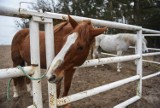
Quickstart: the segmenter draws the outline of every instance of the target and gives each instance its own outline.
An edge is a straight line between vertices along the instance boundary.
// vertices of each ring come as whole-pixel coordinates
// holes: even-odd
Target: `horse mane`
[[[129,43],[127,44],[135,44],[136,40],[136,35],[135,34],[125,33],[121,33],[117,34],[119,36],[117,37],[119,40],[123,40],[127,42]]]
[[[146,38],[143,37],[143,40],[147,46],[148,43],[146,39]]]
[[[54,26],[54,33],[58,32],[59,31],[66,25],[70,22],[67,21],[65,22],[63,22]]]

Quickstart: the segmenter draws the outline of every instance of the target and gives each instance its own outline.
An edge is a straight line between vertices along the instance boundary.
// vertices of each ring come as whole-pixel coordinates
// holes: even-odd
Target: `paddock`
[[[137,80],[138,84],[134,84],[134,85],[138,85],[138,90],[136,90],[137,86],[134,87],[134,92],[131,96],[126,98],[127,97],[121,96],[123,97],[122,99],[124,100],[119,99],[113,106],[118,107],[122,105],[127,106],[132,103],[140,99],[141,99],[142,91],[142,80],[146,79],[159,74],[159,73],[154,75],[143,77],[142,77],[142,55],[141,51],[142,31],[152,33],[160,33],[159,31],[150,30],[135,26],[123,24],[107,21],[103,21],[94,19],[90,19],[94,25],[102,26],[106,25],[109,27],[116,28],[120,28],[137,31],[138,36],[137,40],[138,44],[138,51],[136,55],[135,54],[121,57],[117,57],[105,58],[98,60],[90,60],[85,62],[81,67],[76,67],[79,68],[93,66],[96,64],[100,65],[103,64],[115,63],[119,61],[126,61],[138,59],[138,63],[137,67],[134,67],[133,72],[134,73],[129,73],[132,75],[122,76],[124,77],[118,78],[116,79],[118,80],[111,80],[111,78],[109,82],[104,82],[101,84],[96,86],[101,86],[93,89],[91,88],[86,88],[91,90],[87,91],[83,90],[80,91],[84,91],[77,94],[66,97],[57,100],[52,96],[56,96],[55,95],[53,91],[48,90],[50,95],[49,98],[49,107],[54,106],[54,107],[63,105],[67,103],[75,101],[83,98],[84,97],[92,96],[101,92],[106,91],[125,84]],[[37,22],[42,22],[46,24],[46,28],[50,27],[51,20],[48,20],[48,18],[53,18],[62,19],[62,16],[65,17],[67,16],[65,15],[53,13],[40,13],[33,11],[31,11],[20,9],[20,13],[16,10],[3,7],[0,10],[0,14],[4,14],[3,8],[6,11],[6,15],[11,15],[17,16],[22,14],[23,15],[27,17],[34,15],[32,16],[34,16],[30,24],[31,24],[31,30],[33,30],[32,27],[36,29],[38,31],[37,26],[36,28]],[[33,102],[38,108],[42,108],[43,106],[42,98],[41,94],[42,94],[40,89],[33,89],[35,94],[33,96]],[[78,21],[89,18],[74,16],[72,17]],[[33,55],[33,59],[33,63],[38,61],[34,58],[34,56],[37,57],[36,55],[38,51],[33,50]],[[40,85],[37,85],[37,81],[33,81],[33,87],[40,88]],[[154,55],[160,54],[158,53],[151,53],[153,54],[149,54],[143,55],[143,56]],[[9,70],[7,69],[2,69],[1,71],[0,69],[0,73]],[[114,72],[114,76],[118,77],[116,71],[112,71]],[[50,57],[47,59],[52,58],[50,53],[51,52],[47,52]],[[48,51],[49,51],[51,45],[48,44]],[[105,73],[107,77],[107,73],[108,69],[106,68]],[[32,45],[36,48],[32,48],[38,50],[36,45]],[[92,68],[84,68],[84,71],[88,69],[94,69]],[[41,75],[35,75],[35,73],[33,77],[38,77]],[[81,76],[84,73],[79,74],[77,78]],[[74,87],[74,80],[72,85],[72,90]],[[120,103],[128,99],[130,99],[124,103]],[[46,19],[42,21],[41,17],[46,18]],[[39,67],[35,67],[37,68],[35,70],[39,71]],[[96,81],[96,79],[91,79],[92,81]],[[76,88],[80,87],[82,85],[78,85]],[[94,74],[90,77],[94,78]],[[52,41],[48,43],[52,44]],[[49,62],[48,64],[52,61],[47,61]],[[124,73],[120,73],[120,74],[124,74],[125,75]],[[31,66],[30,69],[32,69]],[[36,31],[31,31],[34,32]],[[49,88],[50,90],[50,85]],[[130,88],[129,86],[128,89]]]

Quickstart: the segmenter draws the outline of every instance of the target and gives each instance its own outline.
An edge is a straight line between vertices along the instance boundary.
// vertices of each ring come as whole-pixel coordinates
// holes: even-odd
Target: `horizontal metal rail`
[[[65,14],[60,14],[48,12],[42,13],[38,12],[34,10],[18,9],[13,8],[9,8],[2,6],[0,8],[0,15],[3,15],[17,17],[21,17],[25,18],[23,17],[30,18],[32,16],[38,16],[42,18],[47,18],[62,19],[68,19],[68,16]],[[86,20],[91,20],[92,24],[99,26],[107,26],[113,28],[125,29],[130,30],[139,30],[143,28],[139,26],[137,26],[125,24],[114,22],[102,20],[93,19],[84,17],[75,16],[71,15],[75,20],[79,22],[79,21]]]
[[[143,60],[141,61],[151,63],[160,64],[160,62],[157,62],[149,60]],[[100,53],[102,54],[111,56],[116,57],[117,57],[117,55],[108,53]]]
[[[9,68],[5,69],[0,69],[0,79],[11,78],[15,77],[24,76],[23,72],[17,68]],[[29,75],[32,75],[34,72],[35,67],[31,66],[26,66],[28,67],[24,67],[25,72]]]
[[[160,55],[160,52],[156,52],[152,53],[146,53],[141,55],[143,56],[146,57],[144,56],[149,56]]]
[[[98,26],[106,26],[112,28],[122,29],[129,30],[141,30],[150,33],[160,33],[160,31],[148,29],[143,28],[140,26],[138,26],[126,24],[115,22],[103,20],[99,20],[85,17],[76,16],[70,15],[78,22],[85,20],[91,20],[92,24]],[[49,18],[60,19],[68,19],[68,16],[65,14],[61,14],[55,13],[48,12],[44,13],[43,17],[47,17],[48,16]],[[21,15],[22,14],[26,14],[27,15],[31,13],[32,12],[27,11],[29,10],[22,10],[24,9],[20,10]],[[33,16],[35,13],[36,12],[33,12]]]
[[[149,50],[160,51],[160,49],[156,48],[146,48]]]
[[[33,16],[38,16],[42,18],[42,19],[47,18],[63,19],[68,19],[66,14],[60,14],[48,12],[43,13],[35,11],[36,10],[31,10],[21,9],[21,8],[19,9],[13,8],[2,6],[0,8],[0,15],[11,16],[16,17],[27,18],[31,18]],[[160,33],[160,31],[154,30],[143,28],[140,26],[131,25],[119,23],[117,22],[113,22],[104,20],[100,20],[83,17],[75,16],[72,15],[72,16],[75,20],[79,22],[79,21],[86,20],[91,20],[92,24],[99,26],[107,26],[113,28],[121,29],[132,30],[140,30],[151,33]]]
[[[137,75],[121,80],[111,83],[98,87],[88,90],[78,93],[65,97],[61,98],[57,100],[57,105],[60,106],[65,105],[65,104],[73,102],[84,98],[98,94],[114,88],[121,86],[130,82],[136,81],[136,80],[140,79],[140,76],[138,75]]]
[[[148,48],[146,49],[151,50],[160,51],[160,49],[156,48]],[[115,54],[105,53],[100,53],[102,54],[114,56],[117,56]],[[136,47],[132,46],[129,46],[129,48],[133,48],[132,49]]]
[[[149,37],[156,36],[160,36],[160,34],[143,34],[143,36],[151,36]]]
[[[154,30],[143,28],[142,27],[142,31],[149,33],[160,33],[160,31]]]
[[[149,60],[143,60],[143,62],[153,63],[156,64],[160,64],[160,62],[157,62]]]
[[[101,54],[110,56],[117,57],[117,55],[116,54],[106,53],[102,52]]]
[[[108,21],[104,20],[100,20],[83,17],[75,16],[72,15],[73,18],[78,22],[85,20],[90,20],[91,21],[93,25],[100,26],[106,26],[112,28],[122,29],[133,30],[139,30],[142,28],[140,26],[136,26],[124,24],[121,23]],[[67,15],[63,14],[51,13],[49,13],[47,14],[54,15],[56,19],[62,17],[62,16],[66,18],[67,20]]]
[[[146,49],[151,50],[160,51],[160,49],[156,48],[148,48]],[[129,46],[129,48],[136,48],[133,46]]]
[[[160,71],[158,72],[157,72],[153,74],[152,74],[142,77],[142,80],[148,79],[158,75],[160,75]]]
[[[131,104],[135,102],[141,98],[140,96],[135,96],[131,98],[113,107],[114,108],[124,108]]]
[[[127,56],[121,56],[117,57],[103,58],[90,60],[86,60],[81,66],[75,68],[77,68],[88,67],[98,65],[106,64],[120,62],[128,61],[133,60],[140,58],[140,55],[129,55]]]

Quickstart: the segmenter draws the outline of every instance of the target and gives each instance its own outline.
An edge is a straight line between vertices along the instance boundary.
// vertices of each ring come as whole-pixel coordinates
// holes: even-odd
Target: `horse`
[[[72,79],[76,69],[73,67],[76,67],[82,65],[83,63],[87,58],[89,51],[90,48],[93,41],[96,36],[101,34],[107,29],[106,27],[100,28],[94,28],[90,20],[85,20],[78,23],[70,16],[68,16],[68,21],[63,22],[59,24],[54,27],[54,35],[55,55],[57,55],[63,52],[63,47],[66,46],[67,41],[70,37],[72,38],[76,37],[74,42],[69,46],[68,50],[64,53],[64,57],[59,58],[63,58],[63,62],[61,62],[53,72],[49,74],[47,74],[47,78],[50,83],[56,83],[57,85],[57,98],[58,96],[59,98],[62,79],[64,79],[64,91],[62,97],[67,96],[70,88]],[[27,64],[27,65],[31,65],[30,54],[30,40],[29,29],[23,29],[16,33],[12,41],[11,50],[11,55],[13,63],[14,68],[18,65],[24,66],[24,62],[28,63]],[[39,66],[43,69],[46,69],[46,63],[45,40],[45,36],[44,31],[40,31],[39,33],[40,41],[40,62],[41,66]],[[19,96],[18,91],[18,85],[22,85],[22,79],[24,79],[24,77],[18,77],[13,79],[14,81],[14,87],[13,85],[14,93],[13,97],[17,97]],[[29,92],[31,92],[31,88],[29,86],[30,82],[31,81],[26,79],[27,87]]]
[[[99,59],[101,51],[112,53],[113,52],[117,52],[117,56],[121,56],[125,50],[126,52],[127,50],[128,49],[130,45],[134,45],[134,47],[136,44],[137,35],[136,34],[124,33],[120,33],[118,34],[112,35],[108,35],[102,34],[96,37],[95,40],[95,49],[94,47],[93,52],[92,54],[94,55],[92,55],[94,59],[98,57]],[[147,40],[143,37],[142,42],[142,52],[144,53],[148,52],[148,49],[146,45],[147,44]],[[117,71],[120,72],[121,66],[121,65],[118,61],[117,66]],[[135,47],[135,51],[136,51],[136,47]]]

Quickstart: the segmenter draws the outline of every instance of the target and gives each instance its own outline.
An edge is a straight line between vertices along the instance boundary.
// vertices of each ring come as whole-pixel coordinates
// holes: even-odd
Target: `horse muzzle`
[[[143,53],[148,53],[149,51],[148,50],[144,50]]]
[[[146,50],[145,53],[148,53],[148,50]]]
[[[56,83],[56,84],[61,82],[63,78],[64,77],[58,77],[55,75],[50,75],[52,76],[48,78],[48,81],[51,83]]]

